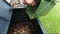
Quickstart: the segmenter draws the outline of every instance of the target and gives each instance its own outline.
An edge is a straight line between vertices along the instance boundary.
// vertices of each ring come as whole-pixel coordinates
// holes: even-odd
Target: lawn
[[[46,33],[47,34],[60,34],[60,0],[57,0],[58,2],[57,1],[55,7],[51,10],[50,11],[47,15],[39,17],[40,20],[43,28]]]

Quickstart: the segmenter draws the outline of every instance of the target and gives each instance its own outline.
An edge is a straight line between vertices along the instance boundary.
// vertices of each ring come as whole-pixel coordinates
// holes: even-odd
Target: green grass
[[[60,34],[60,0],[58,0],[59,2],[58,1],[56,5],[47,15],[40,17],[40,20],[44,29],[46,33],[47,34]]]

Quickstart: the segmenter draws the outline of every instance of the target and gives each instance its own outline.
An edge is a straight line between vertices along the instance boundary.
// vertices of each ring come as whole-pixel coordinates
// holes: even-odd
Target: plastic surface
[[[0,34],[6,34],[9,26],[10,20],[12,13],[11,8],[8,4],[3,1],[5,0],[0,0]]]
[[[37,17],[43,16],[47,14],[55,5],[54,0],[49,0],[51,1],[47,0],[38,0],[39,2],[39,4],[35,6],[28,6],[27,8],[27,12],[31,20],[32,19],[33,19]],[[44,14],[44,12],[45,12],[45,13]],[[43,14],[44,15],[42,15],[42,14]]]
[[[0,16],[7,19],[8,21],[10,19],[11,11],[10,7],[11,9],[11,7],[6,3],[2,0],[0,0]]]

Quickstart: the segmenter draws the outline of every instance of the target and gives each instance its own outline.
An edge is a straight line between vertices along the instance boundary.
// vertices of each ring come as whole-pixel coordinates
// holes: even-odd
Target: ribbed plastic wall
[[[3,0],[0,0],[0,34],[6,34],[7,32],[8,27],[10,22],[10,20],[12,13],[10,6]]]

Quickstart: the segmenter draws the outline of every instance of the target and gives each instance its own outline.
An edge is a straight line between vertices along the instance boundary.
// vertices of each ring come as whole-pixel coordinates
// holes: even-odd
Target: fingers
[[[35,0],[24,0],[29,4],[30,4]]]
[[[27,4],[28,3],[24,0],[23,3],[23,4]]]
[[[33,0],[24,0],[24,2],[22,3],[27,4],[33,6],[37,5],[35,4],[37,3]]]
[[[34,1],[29,5],[35,6],[36,4],[36,2]]]

